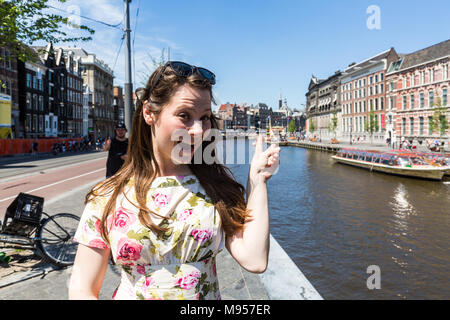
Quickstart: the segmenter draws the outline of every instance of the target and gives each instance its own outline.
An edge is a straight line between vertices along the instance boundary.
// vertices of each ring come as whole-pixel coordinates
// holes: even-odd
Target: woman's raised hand
[[[260,182],[265,182],[274,174],[277,169],[279,165],[279,153],[281,149],[276,144],[272,144],[269,148],[263,151],[263,136],[259,134],[256,141],[253,145],[257,148],[255,148],[255,152],[251,162],[249,175],[249,179],[252,184],[256,184]]]

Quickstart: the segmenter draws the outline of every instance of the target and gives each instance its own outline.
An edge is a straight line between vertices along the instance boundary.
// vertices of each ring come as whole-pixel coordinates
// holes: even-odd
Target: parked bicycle
[[[7,210],[4,221],[0,226],[0,242],[19,245],[23,248],[35,249],[42,257],[44,261],[49,262],[58,267],[63,267],[71,265],[74,263],[77,245],[73,240],[74,235],[80,219],[76,215],[68,213],[60,213],[53,215],[49,215],[43,211],[44,198],[36,196],[30,194],[20,193],[10,205]]]

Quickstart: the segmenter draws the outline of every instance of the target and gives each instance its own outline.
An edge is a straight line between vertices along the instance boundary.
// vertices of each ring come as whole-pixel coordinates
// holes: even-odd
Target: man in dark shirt
[[[122,166],[127,156],[128,140],[126,136],[127,129],[124,123],[118,123],[115,128],[116,136],[112,139],[108,138],[104,145],[103,150],[108,151],[108,155],[106,167],[107,167],[106,174],[106,178],[113,176]]]

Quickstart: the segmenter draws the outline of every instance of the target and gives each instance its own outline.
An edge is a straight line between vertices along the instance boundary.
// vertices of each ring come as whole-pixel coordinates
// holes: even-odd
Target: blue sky
[[[153,67],[149,55],[159,59],[162,49],[170,48],[171,60],[180,60],[210,69],[218,76],[214,93],[219,104],[228,102],[254,104],[262,102],[277,110],[280,92],[290,107],[299,108],[306,100],[305,95],[312,74],[320,78],[326,78],[337,70],[342,70],[352,62],[358,62],[393,47],[400,53],[410,53],[450,38],[450,0],[419,1],[415,0],[368,1],[364,0],[320,0],[312,1],[290,0],[179,0],[163,1],[133,0],[130,6],[131,27],[134,40],[134,88],[142,86],[142,80]],[[112,24],[118,24],[123,19],[123,0],[69,0],[62,4],[52,0],[51,4],[67,11],[68,16],[78,14]],[[121,41],[122,30],[112,28],[79,17],[80,22],[95,29],[94,41],[72,45],[85,48],[113,67]],[[114,68],[116,84],[123,85],[125,77],[124,50],[123,45]],[[369,30],[366,23],[372,14],[365,12],[371,4],[380,8],[380,29]],[[136,13],[139,6],[139,15],[136,21]]]

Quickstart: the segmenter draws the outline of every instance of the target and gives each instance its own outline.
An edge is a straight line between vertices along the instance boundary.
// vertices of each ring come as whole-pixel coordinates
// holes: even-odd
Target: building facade
[[[431,123],[435,112],[435,108],[439,100],[442,107],[446,108],[446,117],[447,124],[449,117],[449,108],[448,95],[450,84],[450,76],[449,72],[450,60],[450,40],[448,40],[406,55],[391,63],[386,77],[388,89],[388,103],[389,107],[396,111],[393,114],[394,119],[395,141],[399,142],[404,138],[408,140],[412,143],[416,142],[421,144],[427,139],[440,137],[439,130],[433,130]],[[449,139],[444,133],[444,137],[447,141]]]
[[[119,122],[124,122],[124,96],[122,87],[118,86],[114,86],[114,120],[116,123]]]
[[[384,142],[391,132],[386,132],[386,72],[391,63],[400,59],[393,47],[392,48],[358,63],[353,63],[346,69],[342,73],[340,84],[341,88],[342,128],[342,140],[351,142],[361,140],[366,141],[370,140],[374,142]]]
[[[19,94],[18,89],[18,82],[17,59],[16,57],[12,56],[8,47],[0,47],[0,103],[2,107],[0,118],[0,138],[15,138],[20,137],[21,128],[20,123]]]
[[[341,136],[341,111],[340,96],[341,88],[340,83],[341,71],[336,71],[334,74],[326,79],[320,79],[312,75],[306,96],[306,114],[307,120],[306,125],[307,129],[310,133],[319,137],[328,139],[334,137],[334,135]],[[330,124],[335,116],[338,120],[337,127],[331,129]]]
[[[83,80],[83,84],[88,86],[91,93],[91,108],[89,111],[89,121],[92,120],[92,126],[88,133],[91,139],[95,140],[99,138],[105,139],[109,136],[113,137],[114,133],[115,120],[113,83],[114,75],[112,69],[105,63],[101,60],[97,58],[95,54],[89,53],[81,48],[64,48],[64,50],[73,52],[74,56],[81,59],[82,70],[81,75]]]

